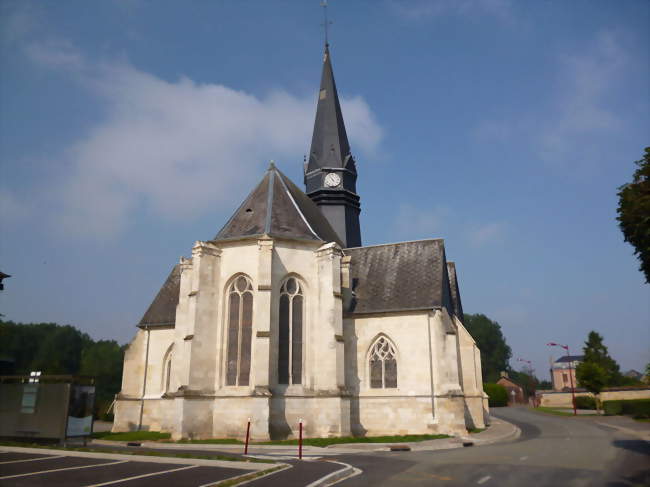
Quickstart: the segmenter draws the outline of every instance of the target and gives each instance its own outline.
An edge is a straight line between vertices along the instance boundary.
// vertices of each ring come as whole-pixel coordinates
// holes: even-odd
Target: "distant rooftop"
[[[579,361],[580,362],[584,361],[584,355],[566,355],[568,356],[563,356],[554,361],[554,363],[563,363]]]

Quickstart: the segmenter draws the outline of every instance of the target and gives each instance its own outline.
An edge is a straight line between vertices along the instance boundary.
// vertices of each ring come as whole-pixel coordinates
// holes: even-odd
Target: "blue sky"
[[[465,312],[482,312],[500,323],[514,356],[532,360],[540,377],[548,375],[549,341],[567,343],[577,352],[591,329],[598,331],[623,369],[642,369],[650,359],[650,295],[630,246],[624,242],[616,223],[617,187],[631,179],[634,164],[650,141],[650,49],[647,42],[650,8],[648,1],[618,1],[398,0],[342,2],[330,1],[332,59],[352,148],[358,161],[364,244],[443,236],[449,260],[456,260]],[[84,1],[48,2],[0,1],[0,269],[12,275],[0,297],[0,311],[13,321],[71,323],[95,337],[126,342],[169,271],[181,255],[189,255],[193,241],[212,238],[262,174],[270,159],[300,185],[302,160],[309,147],[321,65],[323,41],[319,1]]]

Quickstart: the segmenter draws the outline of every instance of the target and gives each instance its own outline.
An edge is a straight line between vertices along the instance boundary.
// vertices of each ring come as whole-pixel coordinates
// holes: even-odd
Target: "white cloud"
[[[597,134],[604,134],[621,127],[621,122],[615,113],[606,107],[606,98],[612,86],[620,77],[627,62],[627,56],[614,35],[608,32],[604,32],[599,35],[590,51],[578,54],[566,54],[561,57],[563,90],[556,101],[556,114],[540,129],[539,148],[542,159],[554,161],[565,159],[570,156],[576,145],[581,146],[581,137]]]
[[[14,193],[4,188],[0,188],[0,222],[8,223],[11,222],[19,222],[24,220],[29,217],[32,211],[27,202],[20,201],[15,195]]]
[[[481,142],[513,143],[519,141],[528,141],[532,152],[545,162],[559,165],[576,167],[576,161],[593,161],[597,156],[599,144],[603,137],[621,129],[624,123],[614,109],[608,106],[608,97],[619,80],[624,78],[629,59],[618,38],[612,32],[601,32],[589,47],[577,52],[559,54],[554,85],[560,87],[551,93],[546,105],[541,99],[536,111],[525,108],[510,119],[480,121],[474,129],[474,137]]]
[[[50,40],[46,42],[32,42],[25,46],[25,50],[28,56],[36,63],[48,68],[58,68],[72,70],[79,70],[84,66],[82,54],[69,42],[61,40]]]
[[[433,238],[440,235],[444,229],[444,225],[450,213],[446,207],[440,206],[429,208],[418,208],[408,204],[401,204],[394,221],[394,231],[400,240],[404,240],[426,238]]]
[[[514,21],[513,6],[511,0],[390,0],[390,4],[395,11],[401,16],[410,20],[417,20],[447,15],[477,16],[490,15],[495,17],[503,21],[510,22]]]
[[[478,247],[493,243],[497,243],[504,240],[507,228],[506,224],[502,222],[490,222],[477,225],[470,226],[467,236],[471,245]]]
[[[620,132],[624,125],[623,119],[608,103],[608,97],[614,90],[615,85],[623,79],[629,62],[628,56],[617,37],[610,32],[601,32],[587,49],[558,55],[557,70],[555,76],[555,85],[559,87],[551,93],[546,103],[541,99],[534,111],[525,106],[520,113],[508,119],[480,121],[472,131],[476,141],[506,144],[526,143],[529,151],[548,164],[566,168],[572,167],[579,172],[583,171],[586,165],[598,160],[602,141],[610,139],[613,133]]]
[[[303,153],[308,150],[314,118],[316,96],[297,97],[281,90],[260,98],[219,84],[197,83],[186,77],[171,83],[124,63],[92,63],[68,42],[30,43],[26,52],[34,62],[43,67],[62,70],[87,88],[107,110],[105,118],[97,122],[66,151],[62,166],[68,168],[59,187],[50,196],[61,205],[54,210],[56,222],[67,233],[105,237],[115,235],[127,225],[133,211],[142,207],[162,218],[174,219],[197,216],[213,210],[215,205],[236,203],[257,180],[269,159],[301,164]],[[360,96],[341,100],[352,146],[362,151],[373,151],[379,143],[382,132],[366,102]]]

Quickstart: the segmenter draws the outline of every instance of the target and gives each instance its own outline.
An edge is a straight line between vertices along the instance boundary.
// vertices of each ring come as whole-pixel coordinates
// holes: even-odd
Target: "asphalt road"
[[[553,416],[535,412],[522,408],[501,408],[492,411],[493,415],[516,424],[522,431],[521,438],[512,442],[451,450],[426,452],[384,453],[336,457],[342,461],[363,469],[363,474],[339,483],[342,487],[365,486],[468,486],[477,485],[482,487],[497,486],[501,487],[542,486],[562,487],[581,486],[650,486],[650,443],[599,425],[590,419]]]

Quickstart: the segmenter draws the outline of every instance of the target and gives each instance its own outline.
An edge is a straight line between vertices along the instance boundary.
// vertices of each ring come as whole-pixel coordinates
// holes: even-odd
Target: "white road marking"
[[[106,482],[102,483],[89,485],[84,487],[99,487],[128,481],[143,478],[164,474],[179,471],[196,468],[200,465],[190,465],[182,467],[171,469],[163,471],[155,472],[147,474],[143,474]]]
[[[294,468],[288,464],[284,464],[284,466],[280,465],[282,467],[254,478],[240,482],[235,485],[240,486],[249,484],[253,482],[291,468]],[[247,473],[225,479],[227,481],[233,481],[257,473],[255,472],[247,472]],[[212,482],[198,486],[199,487],[205,487],[216,486],[220,484],[224,479]]]
[[[129,459],[120,461],[105,463],[89,465],[72,467],[63,468],[47,470],[15,475],[0,477],[0,480],[12,478],[22,477],[40,474],[71,470],[88,468],[126,463]]]
[[[482,484],[486,482],[491,479],[491,475],[490,477],[489,475],[482,478],[477,481],[477,484]]]
[[[48,456],[35,458],[25,459],[16,460],[0,462],[0,464],[6,464],[13,463],[26,462],[44,460],[58,458],[64,457],[66,455],[60,455],[56,456]]]
[[[527,459],[529,457],[527,456],[522,456],[521,458],[520,456],[520,461],[523,461]]]

